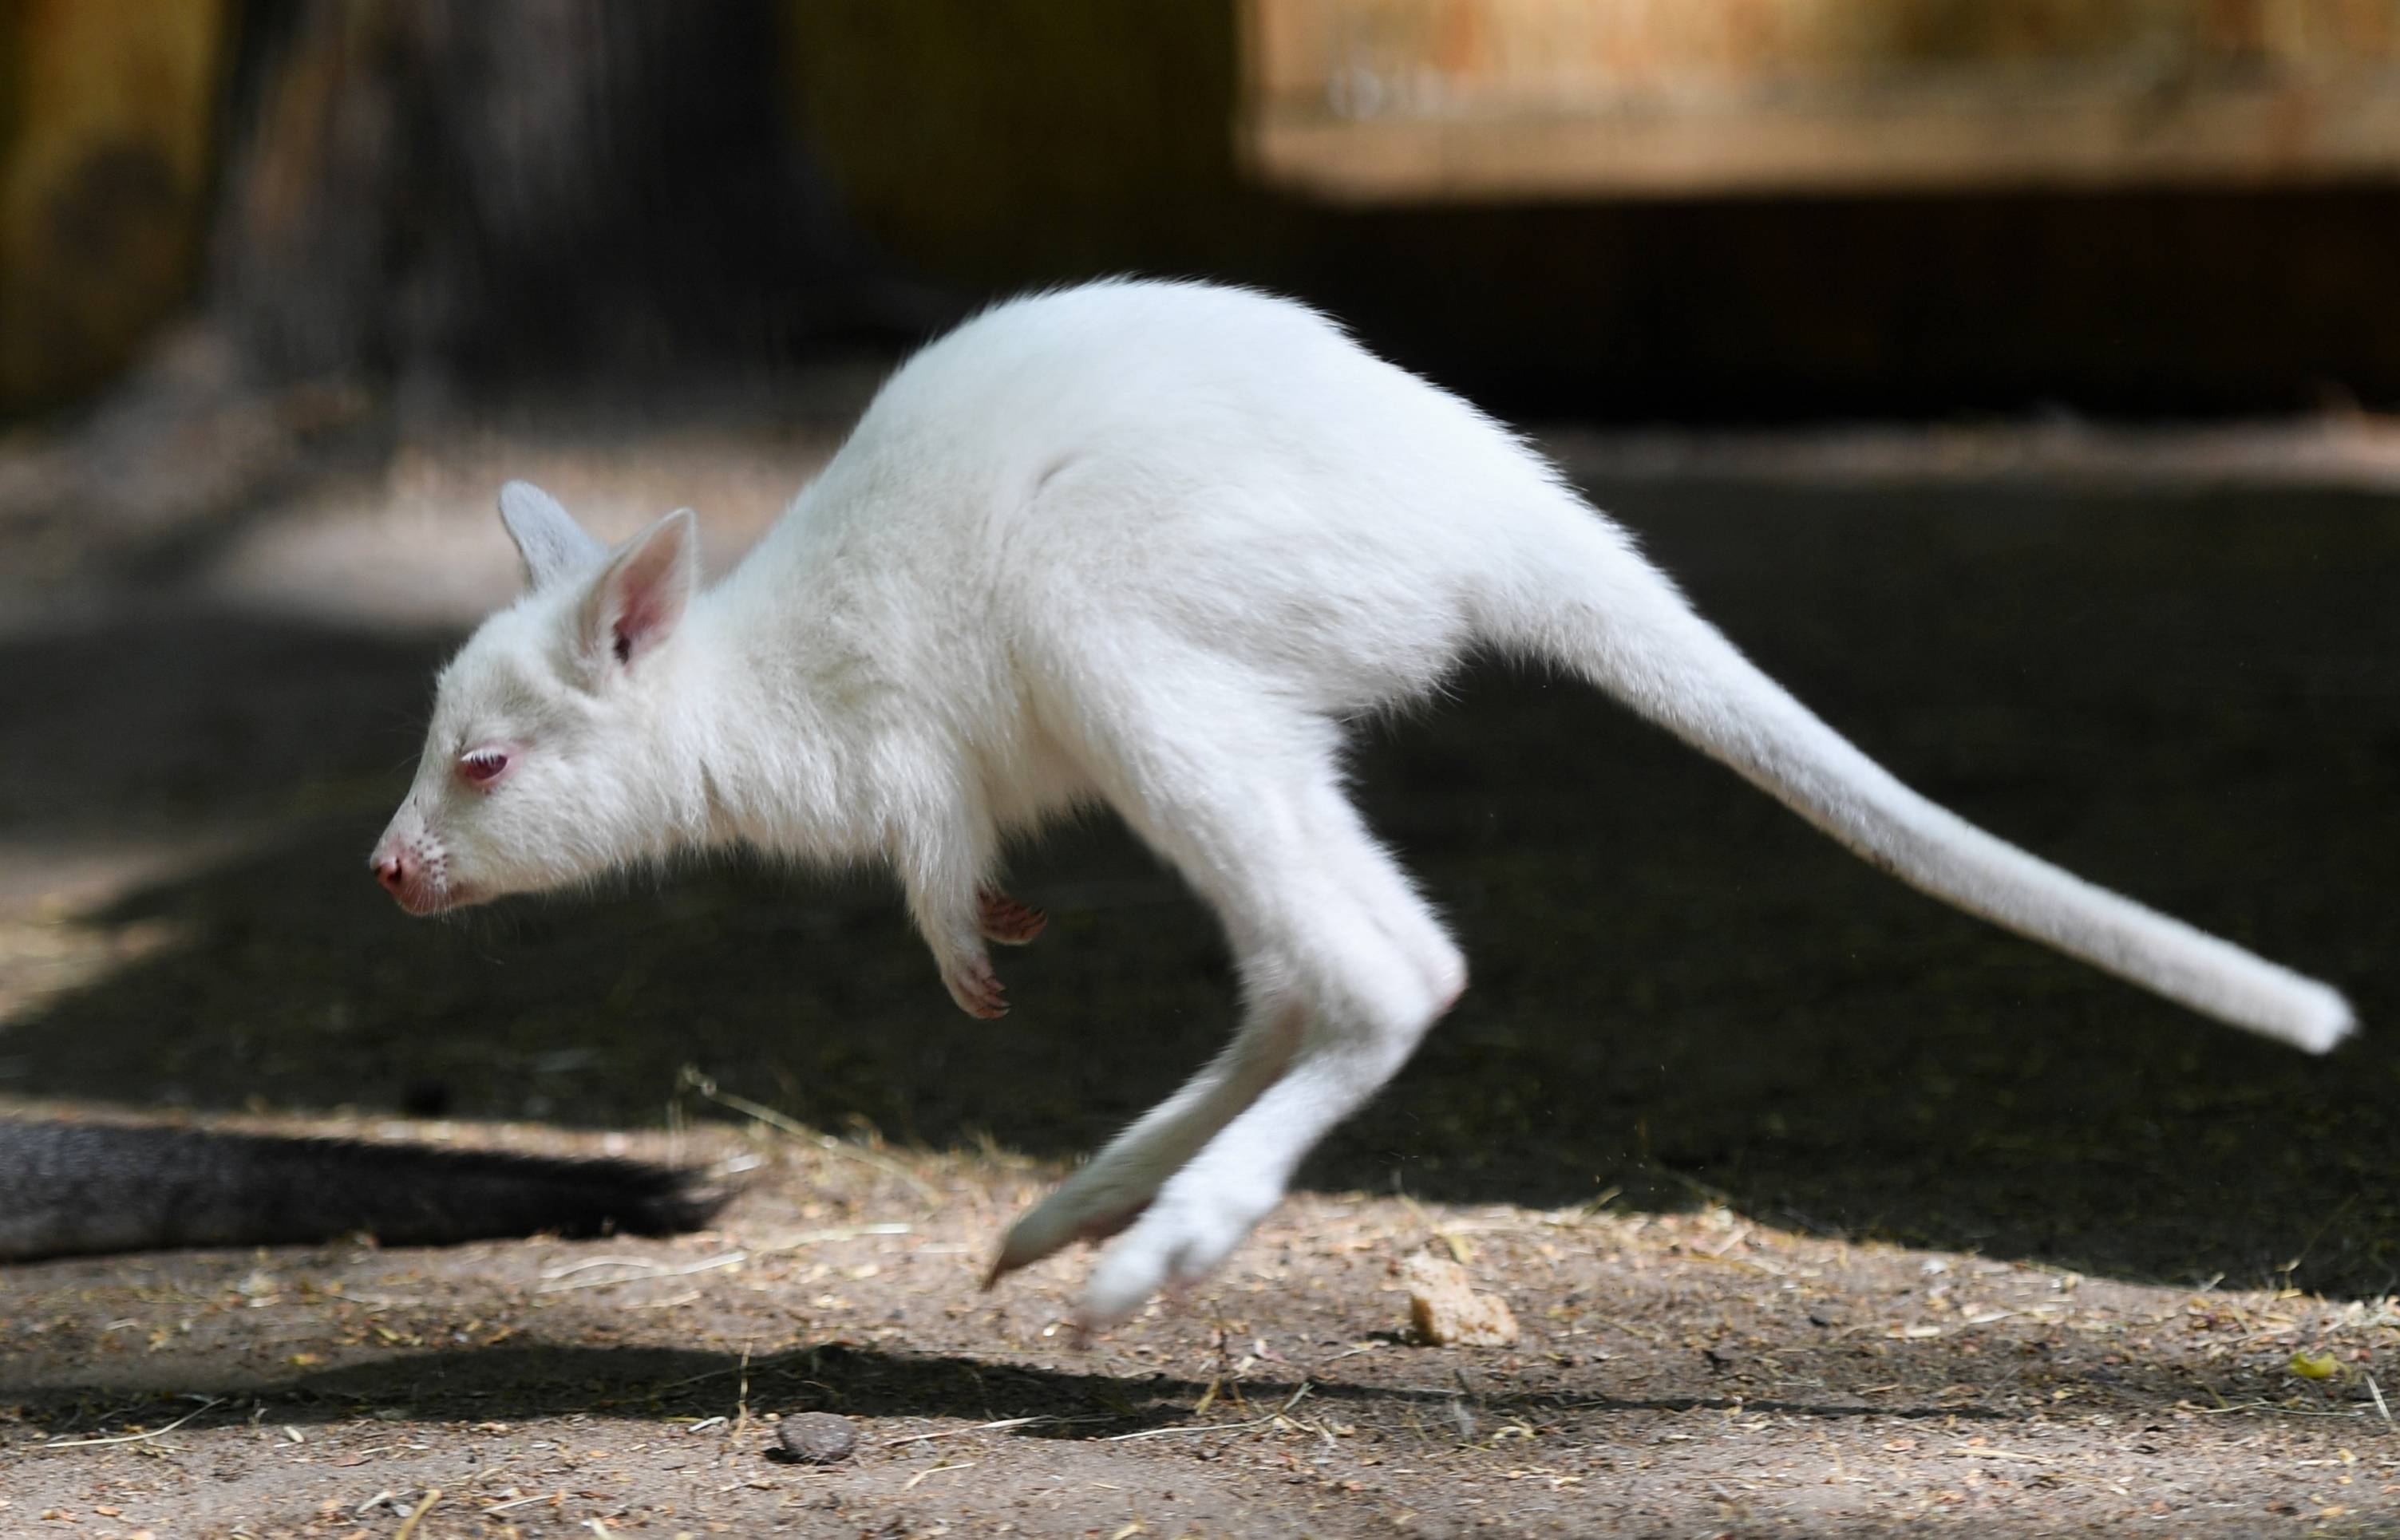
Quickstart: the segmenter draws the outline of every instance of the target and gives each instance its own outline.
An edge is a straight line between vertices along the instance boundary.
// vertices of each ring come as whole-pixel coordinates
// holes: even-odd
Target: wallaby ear
[[[502,523],[518,549],[527,586],[538,589],[565,578],[580,575],[597,566],[607,556],[607,548],[582,529],[556,498],[529,483],[514,479],[501,488],[498,503]]]
[[[580,612],[580,643],[594,665],[630,666],[668,638],[679,623],[697,587],[699,564],[696,515],[689,509],[672,512],[648,527],[617,551],[595,579]]]

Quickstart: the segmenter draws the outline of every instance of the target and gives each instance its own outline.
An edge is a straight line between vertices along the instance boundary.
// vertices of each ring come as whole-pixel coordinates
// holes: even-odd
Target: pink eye
[[[470,784],[484,784],[493,782],[508,769],[511,757],[504,752],[494,748],[473,751],[462,756],[458,763],[458,773]]]

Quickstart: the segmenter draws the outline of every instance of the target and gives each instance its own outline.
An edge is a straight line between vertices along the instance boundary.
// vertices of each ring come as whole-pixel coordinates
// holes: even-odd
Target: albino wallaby
[[[1278,1201],[1303,1153],[1390,1077],[1466,986],[1466,965],[1439,920],[1343,795],[1344,724],[1426,694],[1477,647],[1570,670],[1737,770],[1867,859],[1935,895],[2225,1021],[2313,1052],[2332,1047],[2352,1024],[2336,991],[2052,867],[1910,792],[1758,671],[1527,444],[1458,399],[1374,357],[1305,307],[1234,288],[1128,279],[1002,304],[922,350],[886,383],[842,449],[728,579],[700,590],[693,513],[674,511],[611,552],[531,485],[504,487],[499,511],[522,557],[528,592],[486,621],[445,669],[416,780],[371,858],[383,884],[416,914],[564,883],[681,849],[744,843],[784,858],[890,860],[954,1001],[978,1017],[1005,1009],[984,943],[1030,941],[1043,921],[994,886],[1003,838],[1084,803],[1111,806],[1217,910],[1238,963],[1247,1010],[1231,1045],[1176,1095],[1130,1126],[1011,1229],[992,1277],[1082,1239],[1111,1235],[1079,1306],[1086,1328],[1120,1321],[1156,1290],[1204,1278]]]
[[[367,1231],[386,1245],[434,1245],[547,1232],[578,1236],[613,1233],[661,1234],[698,1228],[731,1195],[698,1173],[616,1159],[563,1159],[503,1152],[239,1134],[171,1126],[69,1122],[0,1122],[0,1261],[171,1247],[305,1244]]]

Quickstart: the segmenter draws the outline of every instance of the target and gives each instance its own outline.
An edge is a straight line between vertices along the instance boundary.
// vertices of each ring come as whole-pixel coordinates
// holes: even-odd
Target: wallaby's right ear
[[[503,485],[498,501],[503,524],[517,548],[528,587],[538,589],[565,579],[583,575],[598,566],[607,557],[607,548],[580,526],[555,497],[528,483],[518,479]]]

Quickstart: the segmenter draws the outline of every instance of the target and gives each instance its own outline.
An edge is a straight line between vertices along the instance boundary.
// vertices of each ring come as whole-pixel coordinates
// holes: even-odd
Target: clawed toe
[[[1047,916],[1043,911],[1025,905],[995,890],[985,890],[978,894],[978,914],[980,929],[985,938],[998,944],[1018,946],[1028,944],[1040,935],[1046,925]]]
[[[978,960],[977,964],[948,970],[945,974],[945,983],[957,1004],[969,1015],[979,1019],[997,1019],[1007,1015],[1008,1008],[1003,987],[989,964]]]

